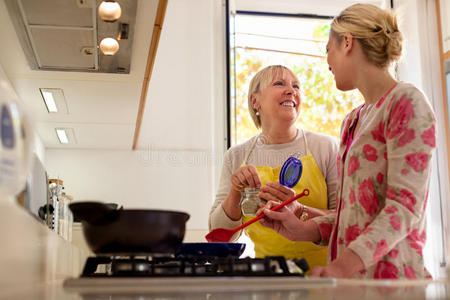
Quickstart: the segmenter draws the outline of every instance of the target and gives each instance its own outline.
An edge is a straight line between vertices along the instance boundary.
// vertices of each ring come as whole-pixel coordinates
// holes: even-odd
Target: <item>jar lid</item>
[[[280,184],[290,188],[294,187],[298,182],[300,179],[302,174],[303,166],[301,160],[297,158],[290,156],[284,163],[280,170],[279,176],[279,180]]]
[[[246,193],[259,193],[260,189],[256,187],[252,188],[254,187],[247,187],[245,188],[244,188],[243,192]]]

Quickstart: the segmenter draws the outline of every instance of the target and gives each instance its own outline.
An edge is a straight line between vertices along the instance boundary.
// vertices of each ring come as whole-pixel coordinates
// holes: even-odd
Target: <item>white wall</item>
[[[171,0],[168,5],[153,72],[149,87],[146,107],[137,151],[83,150],[68,150],[46,149],[46,165],[50,176],[63,178],[66,192],[74,196],[75,200],[98,200],[118,203],[126,208],[137,207],[142,208],[179,210],[188,212],[192,217],[187,224],[189,230],[187,240],[203,240],[203,234],[207,232],[207,222],[209,210],[213,201],[226,143],[225,138],[225,106],[226,100],[224,11],[222,1],[198,0]]]
[[[43,164],[45,164],[45,159],[46,151],[44,145],[42,141],[36,132],[34,132],[33,146],[33,150],[32,150]]]
[[[75,200],[97,200],[117,203],[127,208],[167,209],[185,211],[192,215],[188,223],[188,229],[207,229],[207,217],[212,197],[205,186],[208,182],[208,178],[213,175],[208,167],[208,153],[199,151],[139,151],[65,150],[55,150],[47,149],[47,170],[51,178],[61,178],[64,182],[66,193],[74,196]]]

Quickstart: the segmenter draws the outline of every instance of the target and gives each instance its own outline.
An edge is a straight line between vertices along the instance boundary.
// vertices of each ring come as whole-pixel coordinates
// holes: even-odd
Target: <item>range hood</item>
[[[98,17],[97,8],[102,1],[98,0],[5,0],[8,11],[31,69],[38,70],[114,73],[128,74],[130,70],[133,37],[136,13],[137,0],[117,0],[122,9],[122,14],[119,20],[113,23],[104,22]],[[106,56],[99,51],[98,46],[103,38],[110,37],[118,39],[120,35],[119,50],[114,56]]]

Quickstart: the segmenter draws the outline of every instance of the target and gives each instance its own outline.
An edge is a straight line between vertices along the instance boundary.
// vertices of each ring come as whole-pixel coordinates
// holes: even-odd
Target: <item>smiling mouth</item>
[[[288,100],[290,101],[284,101],[280,103],[281,106],[290,107],[294,107],[295,109],[296,105],[295,102]]]

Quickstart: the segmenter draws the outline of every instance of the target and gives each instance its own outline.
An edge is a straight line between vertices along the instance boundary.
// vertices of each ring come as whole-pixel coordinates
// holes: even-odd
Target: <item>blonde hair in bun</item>
[[[340,15],[334,18],[331,24],[331,33],[337,37],[341,43],[342,37],[345,33],[351,33],[354,38],[358,39],[367,58],[378,66],[383,68],[388,67],[391,63],[399,60],[402,54],[402,45],[403,37],[398,28],[397,17],[393,12],[383,9],[371,4],[354,4],[340,13]]]

